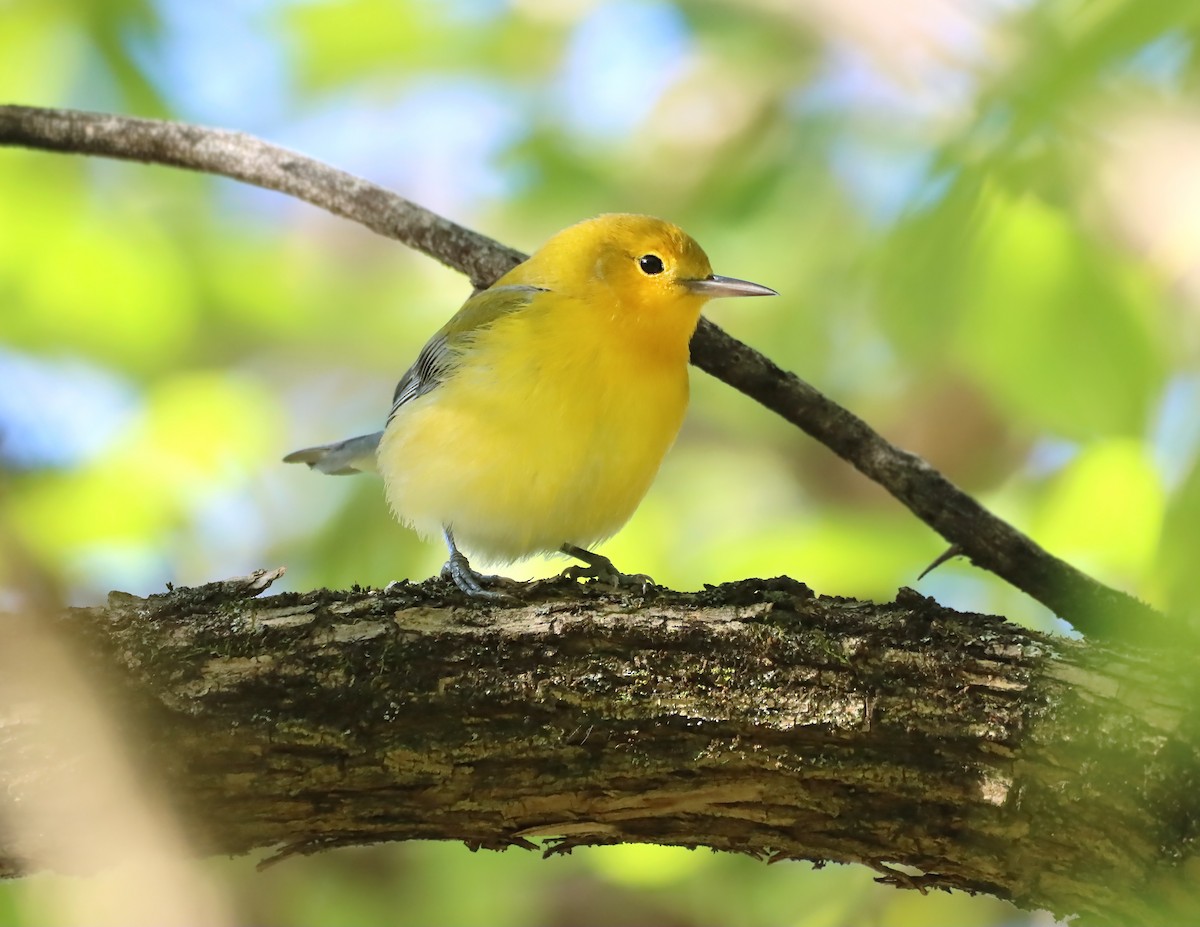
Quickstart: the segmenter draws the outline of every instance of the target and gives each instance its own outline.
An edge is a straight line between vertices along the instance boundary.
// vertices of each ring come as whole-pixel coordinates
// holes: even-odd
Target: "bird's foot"
[[[610,585],[614,590],[624,588],[632,589],[645,593],[647,589],[656,585],[652,578],[644,574],[624,574],[618,570],[609,558],[572,545],[564,545],[562,551],[585,562],[583,565],[578,564],[569,566],[562,571],[560,576],[570,580],[593,579],[600,583]]]
[[[461,552],[455,550],[442,568],[440,576],[452,580],[459,589],[469,596],[497,601],[508,601],[513,598],[509,593],[496,589],[484,588],[488,586],[507,586],[512,588],[522,584],[507,577],[491,574],[482,574],[474,570]]]

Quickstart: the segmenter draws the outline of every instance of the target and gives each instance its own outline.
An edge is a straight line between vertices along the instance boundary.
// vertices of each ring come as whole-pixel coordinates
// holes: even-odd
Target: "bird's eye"
[[[652,254],[648,254],[638,258],[638,263],[641,270],[648,275],[656,275],[662,273],[664,269],[664,265],[662,260],[659,256]]]

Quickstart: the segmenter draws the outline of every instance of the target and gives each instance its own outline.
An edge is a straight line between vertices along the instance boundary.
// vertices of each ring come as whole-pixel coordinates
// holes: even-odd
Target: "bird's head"
[[[778,295],[772,289],[742,280],[714,275],[708,257],[696,241],[673,224],[657,218],[632,214],[606,214],[579,223],[558,233],[520,267],[522,282],[542,286],[589,301],[593,293],[597,309],[617,313],[618,320],[680,328],[689,338],[705,302],[720,297]]]

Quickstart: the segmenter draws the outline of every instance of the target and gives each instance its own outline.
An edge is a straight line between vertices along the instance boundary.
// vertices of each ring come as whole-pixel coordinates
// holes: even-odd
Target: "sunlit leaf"
[[[973,254],[972,277],[956,324],[955,359],[1005,408],[1026,421],[1068,437],[1113,433],[1137,434],[1143,432],[1151,403],[1165,382],[1165,365],[1156,337],[1157,307],[1151,288],[1132,271],[1090,245],[1057,209],[1031,198],[1012,199],[998,195],[990,205]]]
[[[1138,576],[1149,567],[1157,551],[1166,501],[1161,478],[1143,443],[1129,439],[1111,439],[1086,447],[1052,482],[1049,494],[1040,509],[1034,530],[1035,537],[1051,550],[1107,575]]]

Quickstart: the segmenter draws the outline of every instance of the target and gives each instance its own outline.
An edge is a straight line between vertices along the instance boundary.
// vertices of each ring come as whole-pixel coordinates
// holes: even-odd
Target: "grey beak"
[[[776,291],[768,287],[744,280],[714,274],[702,279],[684,281],[684,285],[693,292],[710,298],[754,296],[770,296],[779,295]]]

